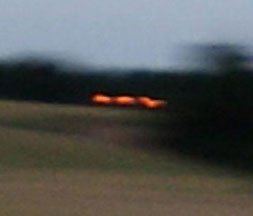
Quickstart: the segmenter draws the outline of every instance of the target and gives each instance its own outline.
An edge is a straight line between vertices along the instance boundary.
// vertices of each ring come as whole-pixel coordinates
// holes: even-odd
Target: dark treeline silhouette
[[[4,62],[0,63],[0,94],[1,98],[25,100],[34,100],[50,102],[65,103],[70,103],[85,104],[89,103],[91,95],[95,93],[104,93],[114,95],[122,94],[135,95],[147,95],[157,97],[166,97],[169,87],[167,84],[169,76],[164,72],[154,73],[150,71],[140,70],[133,70],[117,71],[116,69],[112,70],[102,70],[86,69],[82,70],[78,69],[77,71],[63,68],[54,63],[29,60],[24,61]]]
[[[31,100],[58,103],[89,104],[91,95],[95,93],[103,93],[111,95],[145,95],[156,98],[166,99],[168,103],[167,114],[171,116],[168,128],[168,136],[175,138],[167,142],[167,146],[184,153],[191,154],[195,157],[211,159],[217,162],[226,163],[243,167],[251,168],[253,164],[253,89],[253,73],[247,65],[248,57],[240,47],[225,44],[216,46],[208,45],[194,46],[192,52],[204,67],[200,70],[181,73],[175,71],[129,70],[97,70],[88,67],[70,70],[50,61],[35,61],[31,59],[20,61],[1,61],[0,66],[0,97],[5,99]]]
[[[193,156],[212,160],[219,163],[231,165],[235,167],[247,168],[252,170],[253,160],[253,73],[248,62],[249,58],[240,47],[225,44],[217,46],[205,45],[194,47],[193,52],[200,56],[203,63],[207,67],[206,73],[200,76],[194,75],[189,75],[187,81],[183,84],[184,92],[177,103],[177,115],[175,123],[179,135],[172,145],[175,149],[185,153],[192,154]]]

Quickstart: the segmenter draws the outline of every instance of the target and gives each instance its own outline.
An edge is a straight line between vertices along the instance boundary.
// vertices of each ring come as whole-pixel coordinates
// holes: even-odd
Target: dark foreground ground
[[[8,101],[1,101],[0,108],[0,215],[35,215],[53,215],[57,216],[98,215],[118,216],[139,215],[158,215],[193,216],[197,215],[224,216],[228,215],[243,216],[249,216],[253,214],[252,205],[252,177],[239,172],[199,162],[184,156],[179,156],[172,151],[163,151],[162,144],[169,141],[168,136],[169,131],[163,125],[164,121],[169,122],[170,116],[162,112],[108,108],[79,107],[33,103],[20,103]],[[155,149],[156,144],[161,147]],[[173,138],[173,130],[170,134]]]

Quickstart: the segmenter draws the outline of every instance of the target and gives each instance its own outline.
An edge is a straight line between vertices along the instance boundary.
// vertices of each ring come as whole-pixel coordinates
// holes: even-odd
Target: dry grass
[[[126,216],[131,215],[183,215],[192,216],[190,215],[224,216],[228,215],[243,216],[252,215],[251,198],[251,188],[252,176],[244,177],[230,171],[204,164],[200,164],[186,158],[179,157],[172,153],[154,152],[139,147],[155,140],[164,134],[160,127],[153,128],[153,124],[160,126],[163,113],[144,112],[136,110],[118,110],[114,109],[78,107],[24,103],[19,103],[3,101],[0,105],[1,109],[0,118],[0,215],[53,215],[57,216],[98,215]]]
[[[19,170],[21,171],[12,172],[1,175],[1,193],[0,214],[16,216],[23,215],[53,215],[57,216],[98,215],[118,216],[125,215],[162,215],[193,216],[197,215],[218,216],[252,216],[251,199],[248,189],[242,181],[223,178],[218,178],[200,177],[185,175],[174,177],[164,176],[117,174],[108,174],[96,172],[78,171],[57,171]]]

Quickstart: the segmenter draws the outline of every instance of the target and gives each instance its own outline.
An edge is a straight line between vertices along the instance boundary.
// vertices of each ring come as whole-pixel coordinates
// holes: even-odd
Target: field
[[[92,107],[53,105],[7,101],[2,101],[0,115],[0,215],[8,215],[12,216],[29,215],[79,216],[83,215],[128,216],[142,215],[149,216],[153,215],[192,216],[198,215],[213,216],[248,216],[253,215],[252,204],[252,176],[235,171],[200,162],[161,148],[156,148],[156,143],[160,145],[165,144],[169,131],[163,126],[164,122],[169,122],[170,118],[167,114],[157,111]]]

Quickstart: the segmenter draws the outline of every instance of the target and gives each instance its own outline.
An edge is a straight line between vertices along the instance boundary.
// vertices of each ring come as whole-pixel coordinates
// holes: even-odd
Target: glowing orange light
[[[128,106],[135,105],[136,103],[136,99],[134,97],[126,96],[115,96],[117,97],[113,97],[112,101],[114,101],[112,102],[118,105],[123,105]]]
[[[156,108],[165,108],[167,104],[168,103],[164,100],[153,100],[154,103]]]
[[[167,104],[165,100],[157,100],[144,96],[140,97],[137,98],[139,104],[142,106],[144,106],[144,107],[153,109],[162,108],[166,107],[166,103]]]
[[[134,97],[128,96],[116,96],[112,97],[102,94],[97,94],[92,97],[92,102],[99,105],[111,105],[111,104],[123,106],[132,106],[139,105],[146,108],[151,109],[156,109],[165,108],[167,105],[167,101],[163,100],[152,99],[152,98],[145,96]]]
[[[148,97],[144,96],[140,96],[142,97],[137,97],[137,100],[138,102],[141,106],[148,107],[148,105],[152,99]]]
[[[108,96],[101,94],[97,94],[92,97],[92,102],[98,104],[102,104],[107,105],[112,103],[112,99]]]

